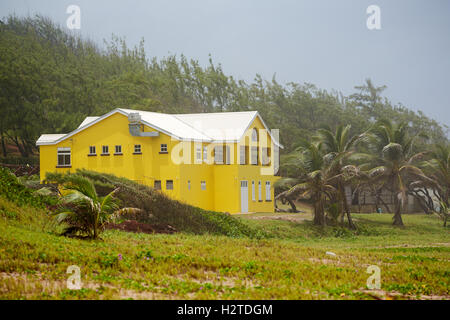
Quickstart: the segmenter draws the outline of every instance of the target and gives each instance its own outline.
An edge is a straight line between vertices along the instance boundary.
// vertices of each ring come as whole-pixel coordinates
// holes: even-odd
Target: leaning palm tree
[[[408,127],[404,122],[397,125],[387,120],[380,120],[370,129],[366,135],[371,153],[369,161],[361,167],[370,167],[368,173],[373,183],[382,183],[382,188],[391,191],[394,196],[394,208],[393,224],[399,226],[403,226],[403,222],[401,214],[405,203],[408,189],[408,184],[409,180],[425,179],[427,178],[420,168],[415,165],[426,153],[414,153],[413,143],[418,136],[408,136]]]
[[[434,151],[430,153],[431,159],[423,162],[421,166],[426,175],[435,183],[431,186],[436,190],[436,194],[440,202],[444,203],[448,209],[449,205],[450,185],[450,146],[437,145]]]
[[[330,128],[323,128],[318,130],[318,134],[316,138],[322,144],[324,152],[328,154],[328,157],[339,158],[339,160],[334,162],[335,166],[332,168],[336,177],[335,186],[337,190],[338,208],[338,213],[341,218],[343,223],[345,213],[347,217],[350,229],[356,229],[351,217],[349,205],[346,196],[346,189],[349,185],[349,181],[347,173],[349,172],[349,159],[352,155],[356,144],[363,139],[363,135],[350,135],[351,126],[339,125],[334,133]]]
[[[334,167],[342,156],[331,157],[323,152],[321,144],[316,144],[306,141],[301,141],[301,146],[294,151],[286,160],[285,166],[295,167],[297,173],[295,177],[281,179],[276,183],[279,185],[289,183],[293,186],[288,190],[284,192],[284,196],[291,199],[296,198],[308,199],[312,202],[314,215],[313,222],[316,225],[326,226],[325,207],[326,201],[332,199],[337,190],[334,186],[338,177],[335,173]]]
[[[61,201],[62,210],[53,213],[58,223],[63,223],[67,226],[63,234],[67,235],[79,233],[86,234],[89,238],[97,239],[100,231],[103,230],[105,223],[115,216],[134,209],[130,208],[119,209],[117,201],[113,196],[119,189],[117,188],[103,197],[99,197],[92,181],[84,177],[76,175],[68,175],[62,192],[63,194]]]

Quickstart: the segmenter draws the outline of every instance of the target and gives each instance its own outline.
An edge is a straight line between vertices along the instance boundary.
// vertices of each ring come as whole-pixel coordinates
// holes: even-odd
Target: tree
[[[64,210],[54,213],[54,215],[58,223],[64,223],[68,225],[63,234],[71,234],[82,233],[93,239],[97,239],[106,222],[110,219],[113,213],[118,213],[118,207],[116,199],[112,196],[118,191],[118,187],[104,197],[99,197],[92,182],[87,178],[77,175],[71,175],[67,177],[68,182],[64,184],[63,198],[61,199]]]
[[[331,154],[324,154],[320,143],[316,144],[302,140],[300,147],[296,149],[287,160],[287,165],[295,167],[297,172],[297,177],[280,179],[277,184],[290,183],[294,185],[284,193],[287,198],[299,197],[303,199],[309,199],[313,205],[314,217],[313,222],[315,225],[326,226],[325,207],[326,201],[332,199],[338,190],[335,187],[340,174],[336,174],[336,166],[344,155],[329,156]]]
[[[370,162],[366,163],[364,167],[371,167],[368,173],[374,183],[382,181],[382,188],[391,191],[394,196],[394,210],[393,224],[399,226],[403,226],[402,216],[401,215],[407,198],[408,186],[408,182],[415,179],[428,179],[420,168],[415,165],[425,154],[424,152],[414,153],[413,145],[417,136],[409,137],[407,124],[403,123],[396,125],[388,120],[380,120],[370,129],[366,135],[372,155],[369,157]]]
[[[362,138],[362,135],[356,135],[350,136],[351,125],[339,125],[334,133],[330,128],[323,128],[318,130],[318,136],[316,137],[321,144],[328,157],[339,159],[340,160],[334,162],[334,167],[332,169],[336,177],[334,185],[337,191],[337,196],[338,214],[344,222],[344,215],[346,213],[350,229],[355,229],[355,226],[352,220],[349,206],[346,195],[346,190],[349,186],[348,174],[350,169],[354,172],[358,171],[355,167],[351,168],[349,165],[348,161],[352,154],[355,146]]]

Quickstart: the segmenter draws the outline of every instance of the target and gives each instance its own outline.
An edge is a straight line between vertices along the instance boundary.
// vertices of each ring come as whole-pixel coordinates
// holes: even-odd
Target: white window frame
[[[160,152],[163,153],[168,153],[168,145],[166,144],[161,144],[160,147]]]
[[[89,155],[96,155],[96,147],[94,146],[89,146]]]
[[[134,153],[137,154],[141,154],[142,152],[142,146],[139,144],[135,144],[134,147]]]
[[[57,166],[60,167],[70,167],[71,165],[71,148],[57,148]],[[63,156],[63,163],[60,163],[60,155]],[[67,159],[66,156],[69,156],[69,163],[66,162]]]
[[[109,146],[107,145],[102,145],[102,155],[109,155]],[[106,147],[106,151],[105,153],[105,149]]]
[[[251,165],[258,165],[258,147],[256,146],[252,146],[251,149]]]
[[[256,192],[255,187],[255,181],[252,181],[252,201],[256,201],[256,194],[255,190]]]
[[[244,146],[240,146],[239,152],[240,157],[239,161],[240,165],[245,165],[246,163],[246,147]]]
[[[217,164],[222,164],[224,163],[223,160],[224,159],[223,154],[223,146],[221,145],[214,147],[214,162]]]
[[[253,127],[252,132],[251,138],[252,142],[258,142],[258,133],[256,128],[254,128]]]
[[[197,145],[196,148],[196,161],[197,163],[201,163],[202,161],[202,147],[201,145]]]
[[[230,163],[231,165],[231,150],[230,146],[225,146],[225,153],[226,151],[225,158],[225,164],[229,165]]]
[[[122,154],[122,146],[120,145],[115,145],[115,154]]]
[[[262,148],[262,165],[268,165],[270,164],[270,160],[271,156],[269,153],[270,148],[266,147],[264,148]]]
[[[205,146],[203,148],[203,161],[206,162],[207,162],[208,156],[208,148],[209,147]]]
[[[261,181],[258,181],[258,197],[259,195],[258,200],[261,201],[262,201],[262,186]]]
[[[270,181],[266,181],[265,183],[266,189],[266,201],[270,201],[271,199],[271,193],[270,188],[271,190],[271,185]]]

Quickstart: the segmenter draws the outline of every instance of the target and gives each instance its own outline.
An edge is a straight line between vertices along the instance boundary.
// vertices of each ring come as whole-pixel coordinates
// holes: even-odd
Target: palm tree
[[[343,223],[345,213],[347,216],[349,226],[352,230],[356,228],[352,220],[349,207],[346,196],[345,191],[348,186],[348,181],[349,181],[347,173],[349,172],[348,160],[353,153],[353,150],[356,144],[362,139],[363,135],[356,135],[350,136],[351,125],[339,125],[334,133],[328,128],[323,128],[318,130],[318,135],[316,138],[322,145],[324,150],[328,155],[328,157],[339,158],[339,161],[335,161],[335,165],[333,169],[336,177],[335,188],[337,189],[338,207],[338,211]]]
[[[445,228],[448,215],[450,188],[450,146],[436,145],[435,150],[430,153],[431,156],[429,160],[423,162],[421,166],[428,179],[424,179],[412,183],[411,186],[419,188],[417,189],[427,196],[429,205],[428,209],[432,212],[436,212],[434,202],[428,192],[428,188],[432,189],[434,196],[439,200],[439,210],[438,214],[443,218]]]
[[[444,203],[447,207],[449,206],[450,184],[450,147],[448,146],[437,145],[435,149],[431,154],[431,159],[426,161],[422,163],[422,167],[427,176],[435,182],[434,186],[433,186],[436,190],[439,201]]]
[[[341,160],[342,155],[332,157],[328,155],[324,154],[320,143],[316,144],[306,141],[301,141],[301,146],[286,159],[285,166],[291,166],[296,168],[297,176],[292,178],[283,178],[278,181],[277,185],[289,183],[293,186],[288,190],[284,192],[284,197],[289,198],[298,197],[311,200],[313,204],[314,217],[313,222],[316,225],[326,226],[326,220],[324,212],[326,201],[332,199],[337,190],[334,186],[338,177],[335,170],[336,163]]]
[[[378,182],[382,182],[382,188],[386,189],[392,192],[394,196],[394,204],[395,210],[393,220],[393,224],[399,226],[403,226],[402,216],[401,215],[406,199],[408,188],[408,182],[412,179],[425,179],[427,178],[422,171],[414,164],[426,154],[423,152],[414,154],[413,143],[417,136],[410,137],[408,134],[408,127],[406,123],[401,123],[395,126],[391,121],[385,120],[380,120],[370,129],[366,135],[371,153],[370,161],[363,166],[363,168],[368,166],[371,168],[368,172],[374,183]]]
[[[118,191],[118,187],[104,197],[99,197],[92,181],[84,177],[77,175],[68,175],[67,181],[64,185],[62,203],[64,211],[55,213],[56,218],[59,223],[66,223],[68,226],[63,234],[80,232],[88,235],[89,238],[97,239],[100,231],[104,225],[111,217],[113,213],[119,213],[116,199],[112,196]]]

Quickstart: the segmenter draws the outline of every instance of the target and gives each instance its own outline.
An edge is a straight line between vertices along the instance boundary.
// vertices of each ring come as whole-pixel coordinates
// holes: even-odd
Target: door
[[[241,181],[241,213],[247,213],[248,211],[248,181]]]

